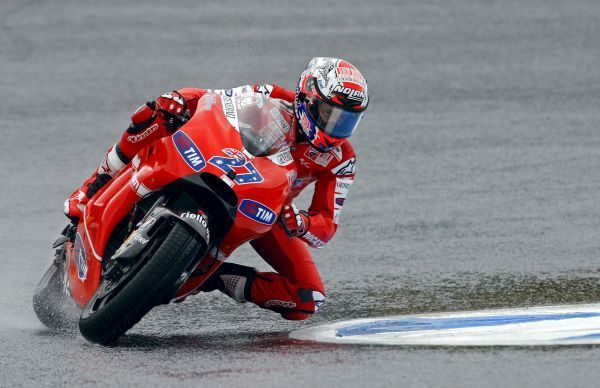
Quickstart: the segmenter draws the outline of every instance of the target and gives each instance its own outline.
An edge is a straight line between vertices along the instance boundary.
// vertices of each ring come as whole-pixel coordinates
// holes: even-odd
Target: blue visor
[[[363,112],[349,111],[330,104],[317,98],[306,99],[307,110],[318,128],[334,138],[348,138],[354,133],[362,116]]]

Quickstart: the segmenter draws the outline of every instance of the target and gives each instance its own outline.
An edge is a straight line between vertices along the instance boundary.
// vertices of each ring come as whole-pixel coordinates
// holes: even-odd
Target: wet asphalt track
[[[176,6],[161,2],[122,5],[123,1],[4,1],[0,2],[0,239],[0,386],[116,385],[251,386],[591,386],[599,380],[600,347],[481,349],[353,347],[303,343],[286,339],[290,330],[333,320],[390,314],[599,301],[600,150],[600,4],[596,1],[349,1],[296,3],[223,1],[210,4],[189,0]],[[50,261],[50,245],[65,222],[61,212],[64,196],[87,176],[126,124],[131,110],[159,93],[183,86],[228,87],[255,81],[276,82],[291,88],[308,59],[315,55],[342,56],[357,64],[370,81],[371,106],[353,142],[359,154],[359,177],[351,191],[338,236],[326,249],[315,253],[328,289],[328,302],[319,315],[307,323],[292,323],[250,305],[239,306],[219,295],[206,295],[154,311],[113,349],[89,345],[76,335],[53,334],[36,321],[30,304],[33,288]],[[242,249],[233,260],[266,268],[249,249]]]

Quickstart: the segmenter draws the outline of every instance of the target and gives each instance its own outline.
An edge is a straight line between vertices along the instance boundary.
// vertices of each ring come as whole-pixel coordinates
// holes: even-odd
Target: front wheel
[[[180,279],[192,260],[197,256],[202,245],[197,234],[180,222],[175,221],[164,240],[150,251],[149,257],[142,264],[140,268],[123,282],[122,278],[118,280],[103,279],[98,289],[84,308],[79,321],[79,328],[82,335],[91,342],[107,345],[115,341],[138,322],[155,306],[172,296],[174,286]]]

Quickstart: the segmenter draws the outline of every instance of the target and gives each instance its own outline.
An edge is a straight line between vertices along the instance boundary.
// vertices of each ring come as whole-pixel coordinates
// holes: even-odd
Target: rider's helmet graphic
[[[357,68],[348,62],[337,58],[317,57],[311,60],[301,76],[296,89],[295,112],[301,130],[315,148],[323,152],[327,152],[340,145],[353,134],[368,104],[368,92],[366,80]]]

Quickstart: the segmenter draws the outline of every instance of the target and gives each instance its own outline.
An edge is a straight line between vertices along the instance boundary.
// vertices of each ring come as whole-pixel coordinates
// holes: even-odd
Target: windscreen
[[[275,154],[289,148],[293,139],[292,132],[292,122],[293,114],[291,108],[287,106],[284,101],[267,97],[262,94],[257,93],[244,96],[234,97],[237,109],[239,129],[243,144],[246,150],[254,156],[267,156]]]

